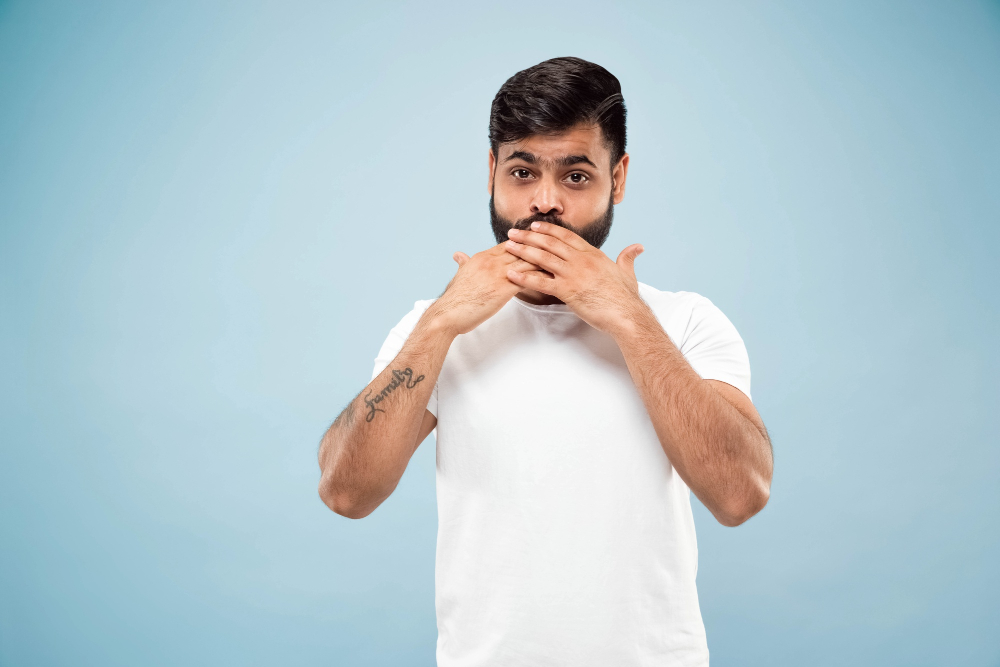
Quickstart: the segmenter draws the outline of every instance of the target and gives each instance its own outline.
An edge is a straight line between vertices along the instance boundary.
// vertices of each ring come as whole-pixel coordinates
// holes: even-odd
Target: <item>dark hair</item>
[[[626,137],[626,110],[619,80],[601,66],[576,57],[559,57],[548,60],[516,73],[502,85],[492,102],[489,127],[489,137],[494,156],[498,156],[498,148],[501,143],[520,140],[535,134],[550,134],[562,132],[581,122],[595,123],[599,125],[610,148],[612,169],[625,153]]]

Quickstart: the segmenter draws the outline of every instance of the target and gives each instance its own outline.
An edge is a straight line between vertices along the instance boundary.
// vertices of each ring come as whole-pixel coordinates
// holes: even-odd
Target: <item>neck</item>
[[[553,296],[533,290],[524,290],[517,293],[515,296],[525,302],[536,305],[550,305],[563,303],[561,300]]]

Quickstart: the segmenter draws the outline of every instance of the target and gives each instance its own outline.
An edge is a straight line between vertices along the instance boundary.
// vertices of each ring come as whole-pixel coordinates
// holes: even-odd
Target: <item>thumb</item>
[[[470,259],[468,255],[460,251],[453,253],[453,260],[461,267]]]
[[[617,265],[635,278],[634,265],[635,258],[645,250],[641,244],[632,244],[621,251],[616,261]]]

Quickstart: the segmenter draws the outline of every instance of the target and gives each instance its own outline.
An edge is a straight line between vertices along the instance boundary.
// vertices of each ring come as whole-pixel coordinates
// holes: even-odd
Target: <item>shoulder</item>
[[[639,292],[644,299],[652,299],[660,303],[678,304],[687,302],[704,297],[697,293],[689,291],[671,291],[661,290],[640,281],[638,284]]]
[[[397,323],[390,329],[386,344],[387,345],[394,341],[398,342],[406,339],[414,328],[426,310],[437,299],[429,299],[415,301],[413,307],[397,321]]]
[[[412,329],[423,314],[437,299],[433,299],[419,300],[415,301],[411,310],[402,318],[397,327],[407,327]]]
[[[651,307],[667,333],[693,368],[702,378],[719,380],[731,385],[742,391],[752,400],[750,390],[750,368],[749,357],[743,340],[735,327],[726,315],[709,298],[694,292],[664,292],[648,286],[640,286],[640,293]]]
[[[717,305],[704,295],[690,291],[664,291],[639,282],[639,293],[651,308],[672,339],[683,347],[686,342],[690,343],[707,338],[739,338],[739,334],[730,320]]]
[[[674,319],[678,317],[690,316],[700,306],[712,303],[709,299],[698,293],[689,291],[672,291],[660,290],[639,281],[638,285],[640,295],[653,310],[659,319],[667,318]]]
[[[386,362],[396,355],[426,310],[437,299],[417,300],[412,309],[404,315],[390,330],[379,352],[376,366],[378,369],[378,360],[385,360]]]

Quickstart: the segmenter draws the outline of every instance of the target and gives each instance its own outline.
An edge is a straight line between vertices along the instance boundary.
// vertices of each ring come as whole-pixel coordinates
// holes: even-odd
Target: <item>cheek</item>
[[[605,214],[610,198],[610,192],[599,191],[595,189],[591,191],[578,193],[574,196],[568,197],[566,213],[563,217],[565,221],[575,226],[580,225],[586,225]]]
[[[493,193],[494,201],[494,206],[498,214],[506,218],[514,220],[526,217],[530,214],[531,193],[529,188],[517,187],[503,187],[498,183]]]

